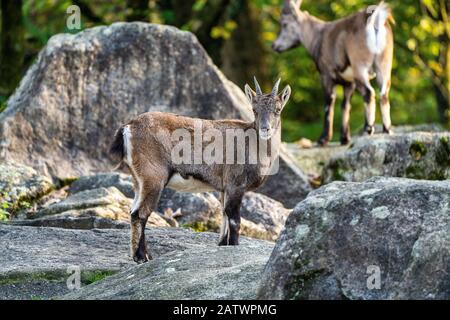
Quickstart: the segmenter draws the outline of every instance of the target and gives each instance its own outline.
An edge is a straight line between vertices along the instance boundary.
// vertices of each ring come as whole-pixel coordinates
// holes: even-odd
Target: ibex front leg
[[[224,192],[222,195],[222,201],[224,210],[222,227],[221,230],[221,234],[219,242],[219,246],[228,245],[239,245],[240,217],[240,208],[242,200],[244,193],[235,191],[233,192]]]
[[[336,98],[335,85],[331,79],[322,79],[325,96],[324,122],[323,132],[318,142],[318,144],[322,146],[326,146],[333,136],[333,130],[334,110]]]

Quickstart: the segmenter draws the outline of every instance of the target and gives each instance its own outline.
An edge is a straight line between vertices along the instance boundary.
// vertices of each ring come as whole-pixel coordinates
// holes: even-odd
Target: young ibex
[[[370,135],[374,133],[375,112],[375,92],[370,82],[374,70],[381,90],[381,110],[383,121],[383,131],[391,134],[391,127],[389,93],[391,84],[391,73],[393,54],[393,34],[388,20],[393,21],[389,7],[382,2],[377,6],[373,6],[345,18],[336,21],[326,22],[310,15],[304,11],[300,10],[301,0],[285,0],[281,18],[281,30],[276,40],[273,44],[273,49],[279,53],[302,44],[311,55],[321,76],[321,80],[325,95],[325,117],[323,132],[319,140],[319,145],[325,145],[332,139],[333,129],[334,106],[336,98],[335,87],[338,83],[344,87],[344,97],[342,110],[341,144],[348,144],[350,140],[349,118],[351,109],[350,102],[355,88],[362,94],[365,104],[365,132]]]
[[[219,245],[237,245],[239,238],[241,201],[245,192],[259,187],[266,179],[267,175],[278,156],[278,149],[281,138],[281,126],[280,113],[290,97],[291,90],[288,85],[278,96],[279,79],[270,94],[263,94],[255,78],[256,93],[246,84],[245,93],[252,106],[255,118],[254,122],[246,122],[239,120],[200,120],[166,113],[150,112],[140,115],[117,131],[111,149],[112,153],[120,156],[122,162],[132,175],[135,193],[135,197],[131,210],[131,254],[137,263],[147,262],[151,257],[147,249],[144,231],[149,216],[156,207],[163,189],[167,187],[183,192],[191,192],[220,191],[224,213]],[[227,139],[226,143],[217,144],[220,150],[214,151],[232,156],[233,161],[219,161],[205,163],[203,153],[210,152],[208,143],[213,139],[217,142],[222,139]],[[184,132],[195,141],[189,140],[189,150],[183,149],[183,153],[189,153],[187,163],[174,158],[174,150],[179,148],[179,134]],[[270,155],[264,159],[261,152],[269,143]],[[244,154],[245,161],[234,162],[234,156],[239,153]],[[255,139],[255,145],[246,144],[246,138],[250,138],[253,132]],[[236,132],[244,133],[243,140],[236,136]],[[192,156],[190,152],[196,149],[201,153]],[[196,136],[200,135],[200,145],[195,140]],[[234,144],[235,137],[242,143]],[[252,157],[258,161],[249,161]],[[184,141],[187,136],[182,135]],[[230,151],[230,141],[232,146]]]

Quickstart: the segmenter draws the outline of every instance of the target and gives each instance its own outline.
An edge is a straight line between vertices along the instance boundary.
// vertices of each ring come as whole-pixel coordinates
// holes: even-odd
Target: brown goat
[[[246,84],[245,93],[252,106],[256,121],[248,122],[237,120],[200,120],[166,113],[152,112],[141,114],[118,130],[111,148],[111,152],[120,156],[122,162],[129,170],[133,178],[135,197],[131,212],[131,253],[135,261],[140,263],[152,258],[148,252],[144,232],[148,218],[157,205],[162,191],[166,187],[182,192],[200,192],[216,190],[220,192],[224,213],[219,245],[237,245],[239,241],[240,219],[240,206],[244,192],[258,188],[267,178],[277,160],[281,138],[281,124],[280,113],[290,97],[291,90],[288,85],[278,96],[279,79],[270,94],[263,94],[255,78],[256,93]],[[227,159],[215,158],[218,154],[226,155]]]
[[[325,116],[323,133],[318,141],[320,145],[325,145],[332,139],[333,127],[334,108],[336,97],[335,88],[337,84],[342,85],[344,89],[344,97],[342,110],[341,144],[348,144],[350,140],[349,120],[351,107],[350,101],[356,87],[364,98],[365,106],[365,132],[370,135],[374,133],[375,113],[375,92],[370,82],[374,71],[381,90],[381,109],[384,133],[391,133],[391,127],[389,93],[391,84],[391,74],[393,55],[393,34],[389,22],[393,20],[388,6],[382,2],[377,6],[373,6],[342,19],[330,22],[326,22],[308,14],[308,12],[300,10],[301,0],[285,0],[281,18],[281,29],[277,39],[273,44],[273,49],[279,53],[302,44],[311,55],[321,76],[321,80],[325,95]]]

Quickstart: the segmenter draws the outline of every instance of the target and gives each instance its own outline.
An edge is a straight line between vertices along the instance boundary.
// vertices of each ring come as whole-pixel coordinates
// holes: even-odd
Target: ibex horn
[[[278,93],[279,86],[281,79],[282,78],[279,78],[275,84],[273,88],[271,96],[272,95],[274,98]]]
[[[255,87],[257,95],[262,95],[262,91],[259,85],[255,76],[254,77]]]

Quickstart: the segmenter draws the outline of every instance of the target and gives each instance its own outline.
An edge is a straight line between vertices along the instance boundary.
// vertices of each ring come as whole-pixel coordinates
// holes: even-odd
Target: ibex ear
[[[245,93],[247,98],[250,103],[252,103],[254,99],[254,98],[256,95],[255,90],[254,92],[248,84],[246,84],[245,87]]]
[[[283,90],[281,94],[279,95],[281,100],[282,106],[283,107],[285,106],[289,99],[291,94],[291,88],[288,84]]]

